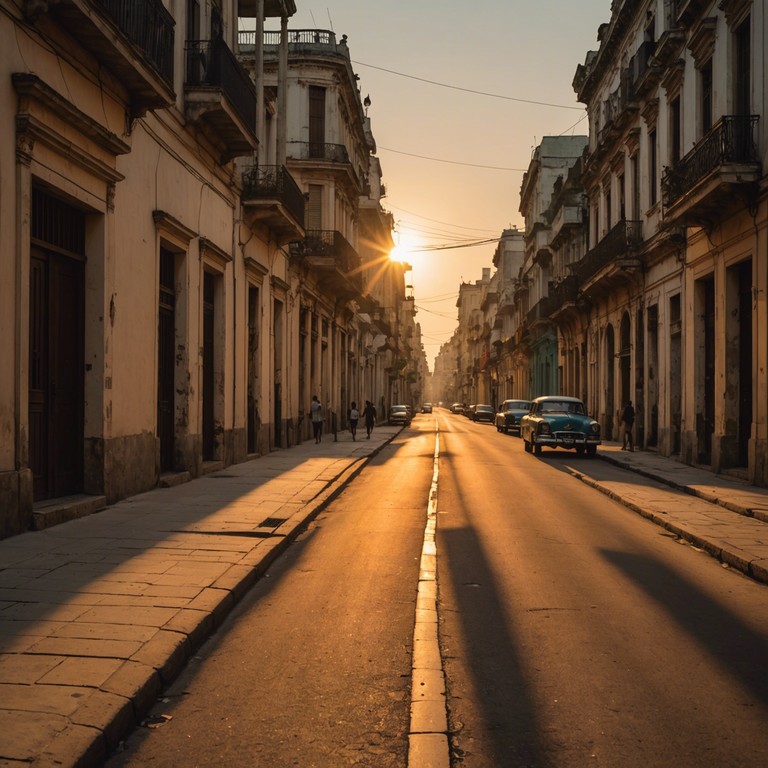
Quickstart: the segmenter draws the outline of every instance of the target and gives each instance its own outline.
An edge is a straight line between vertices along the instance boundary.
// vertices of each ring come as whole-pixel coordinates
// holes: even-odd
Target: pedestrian
[[[622,411],[621,420],[623,423],[623,443],[622,450],[626,450],[633,451],[633,428],[635,417],[635,411],[631,400],[629,400]]]
[[[360,415],[356,405],[356,401],[352,401],[350,409],[348,415],[351,433],[354,441],[356,441],[356,433],[358,421]]]
[[[313,432],[316,444],[321,443],[323,422],[323,410],[318,398],[315,394],[310,407]]]
[[[365,424],[367,436],[367,439],[369,439],[376,421],[376,417],[377,415],[375,407],[371,401],[366,400],[363,412],[363,416]]]

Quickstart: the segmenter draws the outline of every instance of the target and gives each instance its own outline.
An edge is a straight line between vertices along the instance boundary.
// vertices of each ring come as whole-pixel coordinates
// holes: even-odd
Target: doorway
[[[85,215],[63,202],[39,190],[33,190],[31,225],[29,332],[29,465],[33,475],[33,492],[35,501],[81,493],[83,488],[84,444],[83,428],[84,418],[84,285]]]

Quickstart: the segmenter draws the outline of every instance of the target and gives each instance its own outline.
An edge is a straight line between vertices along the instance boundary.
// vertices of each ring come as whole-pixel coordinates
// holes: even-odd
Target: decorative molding
[[[232,255],[217,246],[212,241],[202,236],[199,238],[200,256],[201,260],[206,261],[212,266],[217,266],[223,271],[229,263],[233,261]]]
[[[660,84],[666,92],[668,99],[673,99],[678,95],[682,88],[685,69],[685,63],[683,59],[682,58],[670,65],[661,79]]]
[[[630,157],[634,156],[639,149],[641,130],[638,126],[629,131],[625,138],[624,145]]]
[[[726,21],[729,27],[734,27],[741,23],[746,16],[751,10],[753,5],[752,0],[721,0],[717,7],[724,12]]]
[[[717,17],[708,17],[700,20],[693,30],[688,42],[688,47],[691,52],[696,68],[700,67],[708,61],[712,56],[714,52],[717,22]]]
[[[657,98],[649,100],[641,110],[641,114],[648,127],[651,128],[655,127],[658,119],[659,109],[659,101]]]
[[[61,119],[106,152],[114,156],[128,154],[131,150],[130,146],[85,113],[78,109],[34,74],[24,73],[12,73],[13,85],[19,97],[17,118],[28,118],[33,121],[30,108],[32,104],[37,103]]]
[[[269,273],[269,269],[251,256],[244,256],[244,262],[248,276],[258,279],[257,282],[261,283],[263,277]]]
[[[185,249],[187,248],[191,240],[197,237],[197,233],[184,225],[177,219],[167,212],[160,210],[153,210],[152,215],[157,229],[161,234],[165,234],[175,239],[179,245]]]

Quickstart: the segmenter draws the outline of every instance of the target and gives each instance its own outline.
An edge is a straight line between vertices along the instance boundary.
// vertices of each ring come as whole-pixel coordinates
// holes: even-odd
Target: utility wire
[[[455,161],[432,157],[396,150],[378,145],[378,149],[393,153],[430,161],[463,166],[512,172],[519,172],[524,173],[526,169],[513,168],[479,164],[469,163],[459,161]]]
[[[524,103],[528,104],[558,108],[562,109],[583,110],[585,107],[578,106],[564,105],[519,98],[508,96],[490,93],[443,83],[399,72],[389,69],[356,61],[352,61],[353,64],[366,67],[402,77],[434,85],[441,87],[499,99]]]
[[[492,238],[483,240],[459,244],[446,244],[431,246],[409,248],[412,253],[421,253],[453,249],[472,247],[494,243],[498,243],[499,238]]]

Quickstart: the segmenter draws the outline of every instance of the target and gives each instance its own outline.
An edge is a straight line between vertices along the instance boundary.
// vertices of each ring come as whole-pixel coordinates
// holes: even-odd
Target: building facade
[[[400,328],[381,327],[369,292],[361,253],[386,251],[388,220],[370,186],[373,146],[348,57],[341,84],[327,104],[328,142],[345,148],[349,162],[323,161],[287,151],[315,144],[293,132],[310,108],[287,89],[288,38],[277,46],[285,77],[265,78],[269,41],[241,52],[238,27],[244,18],[263,29],[266,18],[279,18],[282,30],[295,10],[293,0],[175,4],[173,13],[158,0],[122,1],[106,4],[84,0],[50,3],[5,0],[0,17],[0,38],[11,42],[3,58],[0,121],[0,323],[5,332],[0,379],[0,537],[43,525],[47,512],[77,507],[77,515],[161,484],[176,483],[298,441],[310,433],[305,414],[313,393],[324,395],[330,427],[342,428],[348,402],[369,386],[357,367],[367,354],[380,379]],[[378,216],[377,244],[357,251],[360,199]],[[404,298],[402,270],[391,277],[391,313]]]

